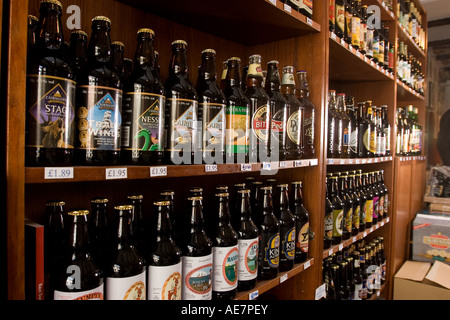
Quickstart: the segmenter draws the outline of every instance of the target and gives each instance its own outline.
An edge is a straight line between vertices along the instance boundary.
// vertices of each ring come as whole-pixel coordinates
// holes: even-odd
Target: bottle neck
[[[157,234],[156,236],[158,241],[170,239],[172,238],[172,225],[170,215],[170,207],[168,206],[164,206],[160,205],[158,209],[157,226]]]
[[[297,80],[298,87],[297,92],[298,96],[301,98],[305,98],[309,97],[309,87],[307,79],[306,73],[298,73]]]
[[[270,190],[264,190],[263,203],[263,208],[262,206],[263,214],[264,215],[271,215],[273,212],[272,193],[272,191]]]
[[[261,68],[261,65],[258,63],[250,63],[248,71],[246,81],[247,87],[258,87],[258,88],[262,87],[263,75]]]
[[[154,51],[153,40],[149,37],[140,37],[137,44],[136,53],[134,59],[134,63],[135,67],[138,67],[144,69],[153,69],[155,65],[155,55]]]
[[[240,65],[236,62],[229,62],[227,72],[226,80],[228,81],[228,85],[233,88],[234,87],[240,87],[241,82],[240,69],[239,71]]]
[[[202,208],[202,204],[201,200],[192,200],[191,210],[191,214],[190,227],[191,233],[196,232],[203,231],[203,219]]]
[[[128,212],[128,210],[122,210],[117,218],[116,229],[115,227],[117,237],[117,241],[118,249],[131,245],[132,230],[131,217],[131,208]]]
[[[170,75],[181,76],[187,76],[188,72],[187,56],[186,51],[185,49],[181,48],[176,48],[172,50],[172,54],[170,66],[169,71]]]
[[[69,234],[68,232],[70,238],[68,242],[73,251],[87,251],[90,245],[89,238],[87,218],[86,214],[79,216],[73,216]]]
[[[218,212],[219,222],[219,226],[226,226],[230,224],[230,211],[228,197],[226,196],[221,196],[219,202],[219,208]]]
[[[239,199],[240,206],[241,220],[250,220],[251,216],[251,209],[250,198],[248,193],[239,193],[240,201]]]
[[[110,32],[108,27],[98,25],[94,25],[92,34],[89,42],[88,51],[88,55],[89,59],[103,63],[107,63],[111,61],[111,49]]]
[[[302,186],[299,184],[295,184],[294,187],[294,193],[293,191],[294,197],[294,202],[295,206],[303,206],[303,193]]]
[[[217,80],[216,65],[214,56],[209,54],[205,54],[203,57],[199,72],[199,76],[202,81],[209,82],[211,81],[214,82]]]
[[[285,210],[289,209],[288,188],[287,190],[287,187],[282,186],[279,191],[280,195],[280,204],[279,202],[280,208],[281,210]]]
[[[39,32],[37,42],[37,46],[52,50],[57,50],[62,48],[63,41],[63,30],[61,20],[61,8],[58,6],[50,3],[42,4],[40,11],[39,28],[38,27]]]

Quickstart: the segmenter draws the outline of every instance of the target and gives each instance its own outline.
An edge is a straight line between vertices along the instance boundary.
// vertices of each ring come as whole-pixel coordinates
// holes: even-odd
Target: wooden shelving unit
[[[412,211],[420,201],[420,191],[425,181],[411,172],[425,173],[425,158],[403,159],[394,155],[380,158],[358,159],[326,159],[327,93],[331,88],[352,95],[361,100],[372,99],[376,105],[389,104],[389,120],[395,137],[395,110],[397,106],[413,102],[421,109],[421,122],[425,123],[425,100],[396,80],[396,72],[387,72],[367,59],[363,55],[328,31],[328,2],[314,0],[314,14],[312,19],[307,18],[278,0],[217,1],[191,0],[182,1],[132,0],[128,1],[108,0],[96,1],[62,0],[63,8],[76,4],[81,10],[81,28],[89,33],[92,17],[103,14],[112,20],[112,40],[121,40],[125,45],[125,56],[131,58],[134,54],[137,30],[145,26],[153,29],[156,35],[155,46],[160,54],[161,77],[167,79],[172,40],[183,39],[187,41],[191,83],[195,83],[202,50],[213,47],[217,53],[217,69],[221,72],[221,62],[232,56],[240,57],[244,65],[251,54],[258,53],[263,57],[263,67],[269,60],[278,59],[281,66],[292,65],[296,71],[307,70],[310,90],[310,98],[316,107],[315,124],[315,158],[295,161],[279,161],[268,163],[204,165],[182,165],[94,167],[74,166],[63,172],[54,171],[50,168],[32,168],[24,166],[24,152],[26,72],[27,14],[38,15],[39,0],[4,0],[3,25],[8,27],[9,38],[5,42],[3,65],[6,81],[2,102],[6,109],[5,160],[6,191],[5,202],[6,221],[3,226],[6,237],[4,259],[7,273],[4,286],[8,299],[25,299],[24,225],[25,217],[45,224],[45,201],[57,198],[65,200],[67,208],[88,207],[91,198],[100,195],[107,195],[112,203],[120,203],[128,193],[142,192],[147,206],[159,195],[158,190],[173,189],[176,193],[177,218],[181,216],[190,187],[201,186],[205,189],[205,220],[211,219],[212,191],[219,184],[228,185],[233,191],[233,186],[250,176],[262,181],[271,177],[282,183],[303,180],[305,205],[310,213],[310,223],[314,238],[310,242],[309,259],[269,281],[259,281],[253,290],[238,293],[236,300],[249,300],[262,295],[280,299],[315,300],[315,292],[322,284],[322,260],[330,254],[367,236],[384,235],[388,265],[388,280],[381,292],[387,298],[391,297],[393,275],[405,255],[402,245],[403,235],[393,231],[407,227]],[[388,218],[364,232],[328,249],[323,249],[325,178],[327,171],[346,170],[360,168],[366,171],[383,168],[392,203]],[[397,23],[395,13],[387,9],[380,0],[365,0],[364,4],[380,6],[382,19],[391,27],[390,41],[395,44],[397,37],[411,44],[419,58],[426,59],[426,51],[417,48]],[[69,30],[65,29],[65,39],[69,39]],[[407,208],[403,208],[404,201],[409,201]],[[403,197],[405,190],[409,192],[407,198]],[[149,208],[145,214],[153,216]]]

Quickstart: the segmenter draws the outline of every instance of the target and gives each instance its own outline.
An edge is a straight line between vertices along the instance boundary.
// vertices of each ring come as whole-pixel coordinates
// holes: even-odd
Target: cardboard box
[[[434,261],[438,261],[450,264],[450,217],[444,215],[426,214],[418,213],[413,222],[412,232],[413,244],[412,260],[416,261],[420,261],[433,263]]]
[[[450,266],[449,266],[436,260],[432,266],[429,262],[406,261],[394,277],[394,300],[450,300]]]

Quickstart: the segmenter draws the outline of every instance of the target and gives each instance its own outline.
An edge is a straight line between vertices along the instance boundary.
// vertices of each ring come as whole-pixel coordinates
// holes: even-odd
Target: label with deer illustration
[[[181,300],[182,296],[182,265],[181,261],[178,263],[173,265],[167,266],[148,266],[148,300]]]

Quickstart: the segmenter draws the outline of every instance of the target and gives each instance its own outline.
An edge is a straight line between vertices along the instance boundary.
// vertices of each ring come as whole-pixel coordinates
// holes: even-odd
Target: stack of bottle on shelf
[[[396,135],[396,155],[401,156],[418,156],[422,155],[423,143],[423,129],[422,125],[418,121],[418,108],[412,105],[408,105],[403,108],[397,108],[396,124],[397,128]]]
[[[389,37],[390,32],[390,28],[384,25],[384,22],[377,19],[372,19],[373,12],[368,12],[368,5],[362,5],[362,0],[330,0],[329,19],[329,30],[378,65],[384,69],[392,73],[394,69],[395,55],[394,46]]]
[[[228,187],[223,185],[217,186],[215,191],[214,208],[203,208],[203,189],[198,187],[190,190],[185,217],[175,205],[175,195],[173,191],[163,191],[159,200],[153,203],[155,216],[152,223],[146,222],[142,195],[129,195],[125,204],[114,206],[114,215],[109,214],[108,198],[96,198],[91,201],[91,211],[83,209],[66,212],[64,201],[47,201],[48,222],[45,238],[46,254],[45,263],[46,273],[50,273],[50,287],[48,299],[79,299],[102,298],[115,300],[130,299],[167,300],[186,300],[233,299],[238,291],[252,290],[258,280],[274,279],[279,272],[291,270],[295,264],[304,262],[308,259],[309,237],[309,214],[303,203],[302,181],[292,182],[289,194],[289,184],[277,184],[276,179],[268,179],[265,183],[248,178],[245,183],[235,184],[232,197]],[[215,222],[206,224],[202,214],[207,210],[208,222]]]
[[[137,34],[137,44],[134,60],[124,58],[124,45],[119,41],[110,41],[111,20],[99,15],[92,20],[92,33],[89,41],[86,33],[81,30],[72,31],[69,45],[64,42],[61,21],[61,3],[53,0],[42,0],[39,21],[30,17],[27,89],[26,135],[26,166],[138,164],[208,164],[256,162],[314,158],[314,106],[309,99],[307,75],[305,71],[294,72],[294,66],[284,66],[280,78],[279,61],[269,61],[264,81],[261,63],[261,55],[251,55],[241,82],[241,58],[233,57],[226,61],[220,86],[217,82],[216,53],[213,49],[202,50],[197,85],[192,85],[189,78],[187,44],[184,40],[173,41],[168,77],[164,83],[160,76],[159,55],[154,46],[155,32],[147,28],[140,29]]]
[[[381,107],[373,106],[371,101],[359,102],[355,105],[355,99],[343,93],[336,94],[336,90],[330,90],[328,98],[328,119],[327,158],[360,158],[383,157],[391,155],[391,127],[387,115],[387,105],[382,105]]]
[[[362,173],[361,169],[351,171],[328,173],[326,179],[327,191],[326,189],[325,210],[324,249],[328,249],[333,245],[337,245],[353,236],[370,228],[374,225],[383,220],[388,216],[389,202],[389,192],[384,182],[384,170]]]
[[[299,12],[305,16],[311,19],[312,19],[314,6],[313,4],[314,0],[280,0],[281,2],[286,4],[288,5],[295,10]]]
[[[422,71],[422,64],[412,53],[408,53],[408,46],[403,42],[398,40],[398,46],[397,69],[397,75],[398,79],[402,81],[406,85],[424,97],[424,90],[425,76]]]
[[[386,279],[386,258],[384,250],[384,239],[381,235],[376,238],[366,242],[366,239],[362,239],[348,247],[328,257],[323,260],[323,282],[326,287],[326,300],[366,300],[370,299],[374,296],[378,296]]]
[[[405,29],[407,33],[420,48],[424,50],[426,43],[426,31],[424,30],[423,23],[424,23],[423,18],[418,8],[415,6],[414,1],[406,0],[397,0],[397,16],[399,20],[400,25]]]

